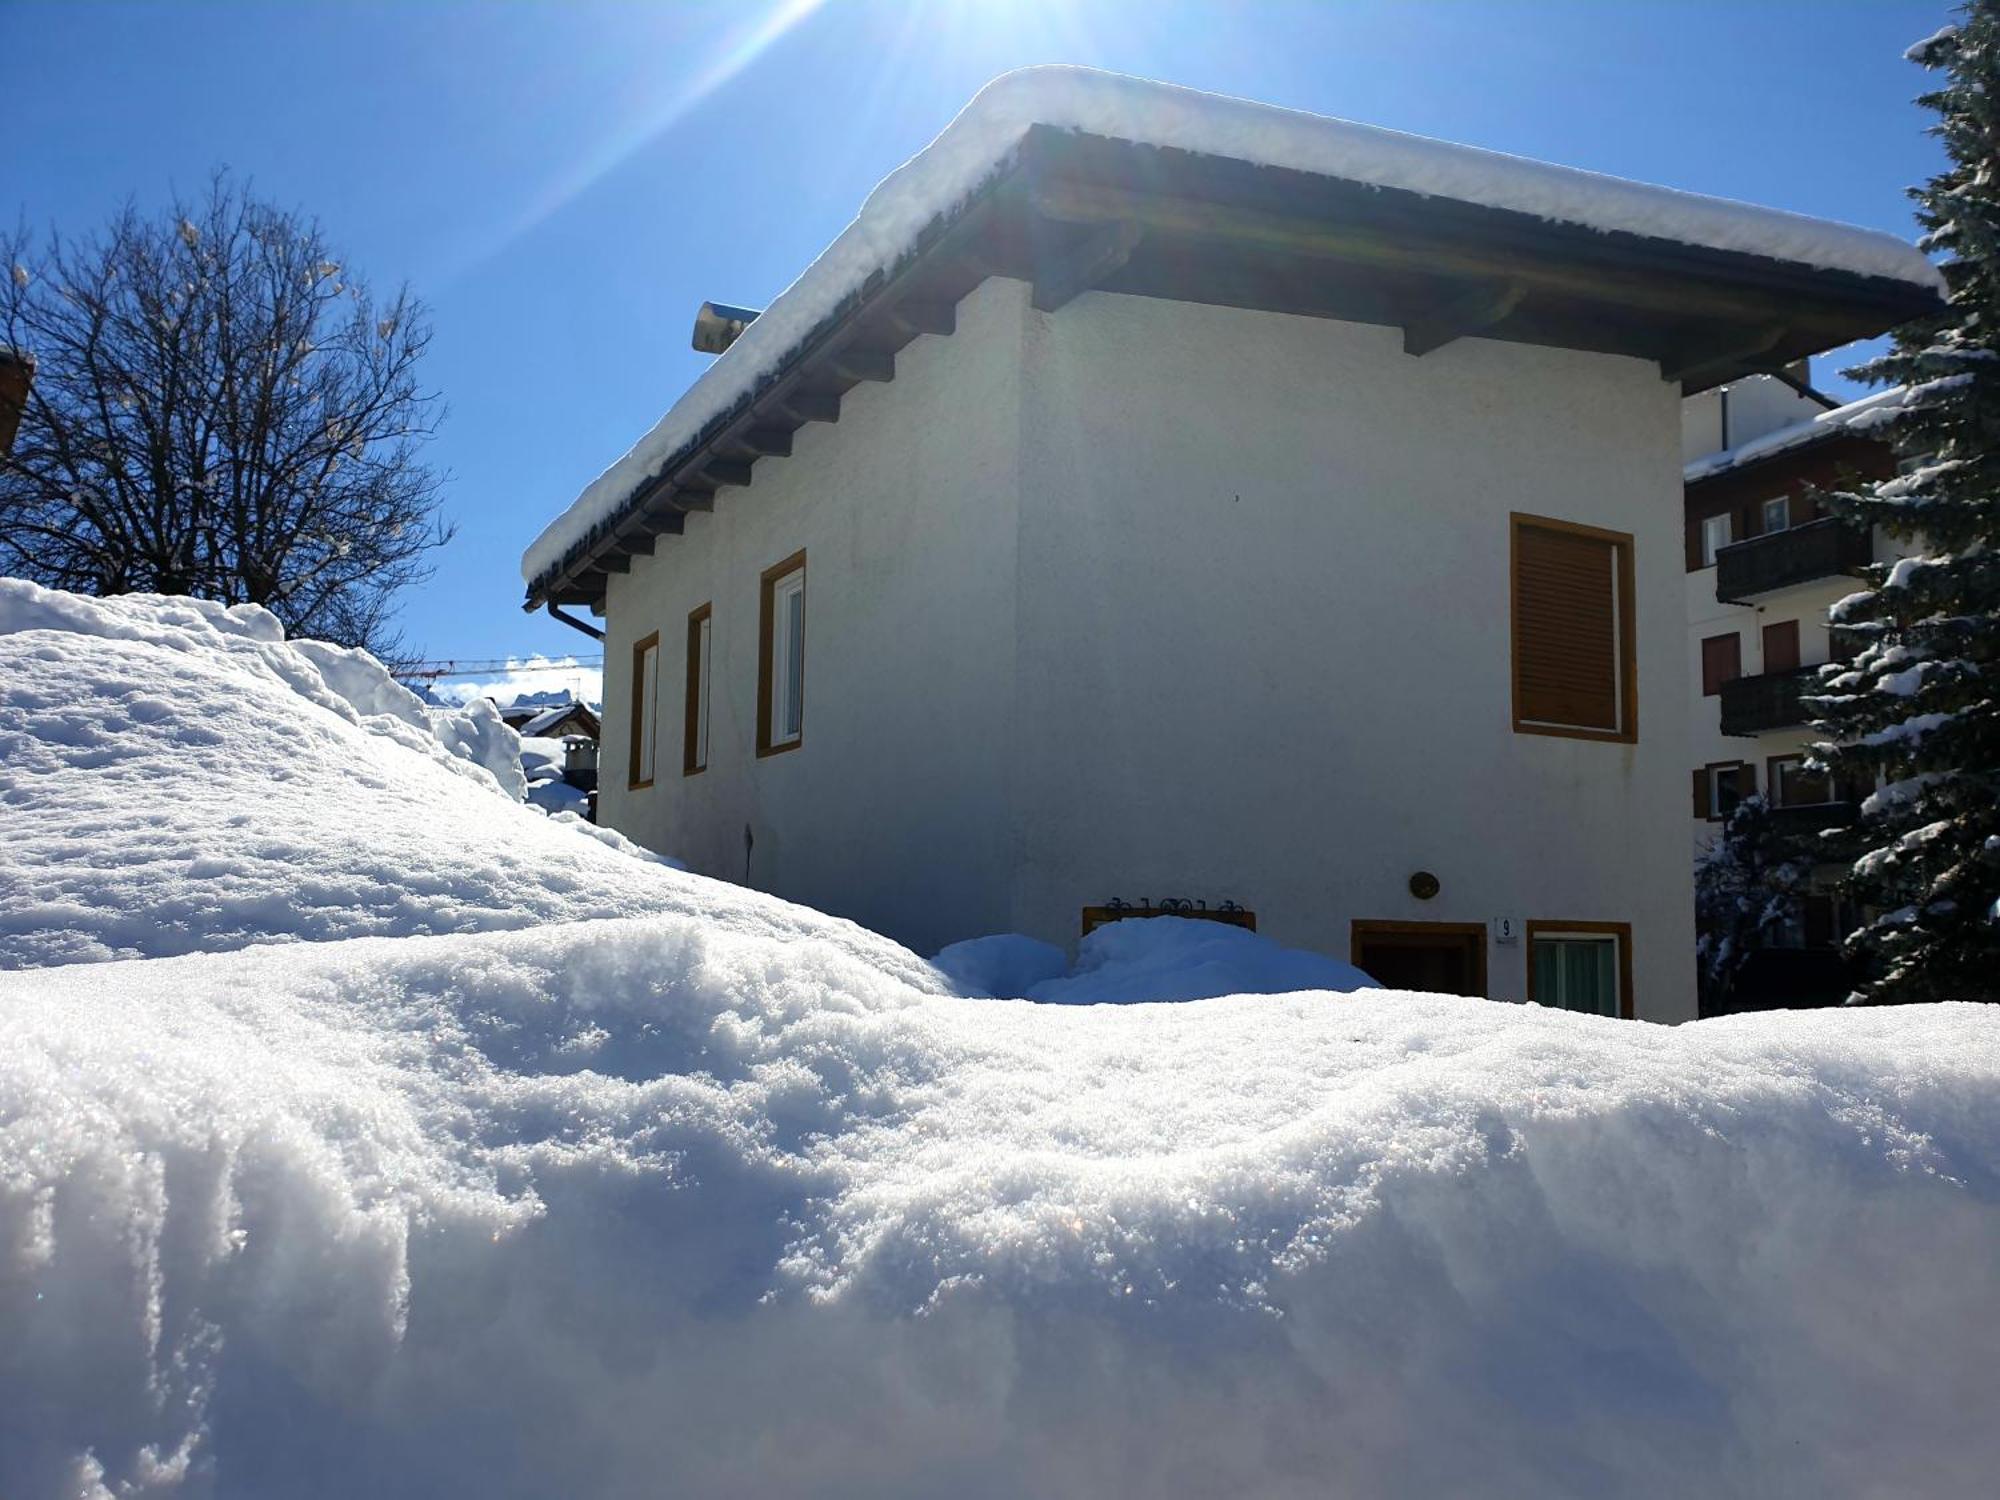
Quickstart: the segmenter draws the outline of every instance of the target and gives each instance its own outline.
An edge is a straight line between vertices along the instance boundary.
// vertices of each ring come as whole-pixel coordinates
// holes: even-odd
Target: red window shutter
[[[1762,633],[1763,669],[1765,673],[1789,672],[1798,668],[1800,664],[1799,624],[1795,619],[1764,626]]]
[[[1608,540],[1520,523],[1515,536],[1515,601],[1517,717],[1524,722],[1615,733],[1620,729],[1618,611],[1615,578],[1618,546]]]
[[[1741,676],[1741,640],[1739,632],[1705,638],[1701,643],[1703,696],[1712,696],[1718,694],[1723,683],[1734,680]]]

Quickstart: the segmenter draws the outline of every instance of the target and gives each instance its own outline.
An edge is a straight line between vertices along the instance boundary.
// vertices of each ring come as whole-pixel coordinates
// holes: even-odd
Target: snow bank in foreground
[[[313,642],[287,642],[267,611],[155,596],[89,599],[0,578],[0,968],[225,949],[260,942],[503,928],[600,916],[693,911],[769,934],[829,934],[917,984],[937,984],[929,968],[904,950],[849,924],[642,859],[618,836],[526,807],[518,738],[483,701],[455,710],[427,709],[367,655]]]
[[[1505,209],[1603,231],[1619,231],[1943,289],[1940,274],[1915,248],[1889,234],[1331,118],[1090,69],[1050,65],[1013,71],[989,83],[930,145],[876,187],[853,222],[693,385],[638,444],[596,480],[532,543],[523,558],[522,575],[531,585],[714,419],[748,393],[871,275],[894,266],[933,219],[965,201],[987,181],[1032,125],[1041,124]]]
[[[1345,992],[1376,986],[1359,968],[1314,952],[1288,949],[1249,931],[1208,920],[1159,917],[1102,925],[1082,940],[1074,967],[1060,948],[1019,934],[1003,934],[964,941],[941,950],[931,961],[964,994],[1019,998],[1066,1004],[1138,1003],[1192,1000],[1219,996],[1317,991]]]
[[[0,1493],[30,1495],[175,1488],[208,1495],[1311,1496],[1957,1495],[1984,1492],[2000,1457],[1989,1392],[2000,1296],[2000,1014],[1974,1006],[1753,1017],[1672,1029],[1444,997],[1292,995],[1153,1006],[1054,1007],[927,997],[822,933],[783,941],[724,924],[664,916],[507,933],[307,945],[0,976]]]

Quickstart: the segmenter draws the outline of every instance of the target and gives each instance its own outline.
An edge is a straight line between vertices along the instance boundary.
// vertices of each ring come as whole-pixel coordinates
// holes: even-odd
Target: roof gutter
[[[550,617],[601,642],[605,640],[606,633],[585,621],[568,614],[551,600],[546,606],[546,610]]]

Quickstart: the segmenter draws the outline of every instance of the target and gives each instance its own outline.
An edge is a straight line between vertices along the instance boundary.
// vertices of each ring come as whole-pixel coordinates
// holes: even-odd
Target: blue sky
[[[1186,5],[1163,0],[748,0],[738,4],[101,4],[86,0],[0,0],[0,93],[6,98],[0,211],[73,231],[97,225],[128,195],[150,205],[227,163],[268,196],[313,210],[377,288],[406,279],[433,305],[437,333],[426,372],[451,409],[430,457],[450,472],[445,503],[461,532],[402,617],[411,645],[432,656],[482,657],[589,647],[564,627],[520,613],[519,554],[541,525],[656,420],[706,362],[687,346],[694,308],[706,297],[764,305],[841,229],[875,182],[928,141],[987,79],[1038,61],[1084,63],[1911,234],[1905,187],[1934,171],[1939,157],[1911,100],[1923,78],[1900,52],[1947,19],[1945,6],[1852,0],[1805,3],[1257,3]]]

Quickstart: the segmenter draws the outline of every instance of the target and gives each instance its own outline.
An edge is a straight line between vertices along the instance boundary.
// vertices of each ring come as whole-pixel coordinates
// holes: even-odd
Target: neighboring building
[[[695,868],[845,915],[923,949],[997,930],[1074,943],[1088,908],[1177,897],[1240,904],[1277,941],[1352,957],[1385,982],[1675,1021],[1694,1014],[1692,903],[1685,853],[1688,722],[1679,494],[1681,396],[1884,329],[1935,307],[1935,275],[1913,249],[1876,235],[1130,80],[1039,69],[1000,82],[872,198],[854,227],[740,337],[651,434],[542,535],[524,561],[531,607],[594,606],[607,621],[605,732],[619,755],[600,792],[603,821]]]
[[[531,701],[496,704],[503,721],[524,737],[547,737],[580,736],[594,743],[601,737],[601,722],[598,714],[591,705],[573,700],[551,704]]]
[[[0,344],[0,458],[11,452],[35,374],[35,361],[32,355]]]
[[[1825,514],[1811,493],[1894,474],[1894,453],[1873,429],[1903,399],[1900,388],[1830,408],[1766,376],[1691,398],[1684,406],[1685,556],[1689,629],[1694,835],[1697,854],[1709,846],[1741,796],[1764,794],[1781,823],[1804,834],[1854,821],[1862,790],[1837,786],[1804,768],[1813,738],[1802,701],[1819,666],[1844,654],[1844,642],[1828,622],[1829,607],[1858,588],[1860,567],[1902,555],[1889,539],[1857,530]],[[1803,953],[1830,954],[1851,923],[1834,890],[1838,870],[1821,870],[1779,945]],[[1820,993],[1790,996],[1836,1001],[1846,992],[1836,968],[1816,962],[1794,966],[1820,977]]]

